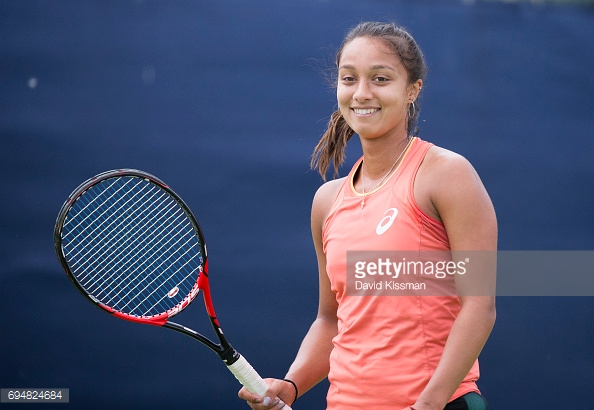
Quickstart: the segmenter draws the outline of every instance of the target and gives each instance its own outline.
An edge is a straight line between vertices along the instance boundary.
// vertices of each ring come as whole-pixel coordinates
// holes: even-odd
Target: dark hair
[[[398,56],[407,72],[409,85],[420,79],[424,79],[427,73],[427,67],[421,50],[411,35],[403,28],[391,23],[369,22],[362,22],[347,33],[336,55],[336,69],[338,68],[344,47],[353,40],[360,37],[377,38],[381,40]],[[312,155],[311,165],[312,169],[317,169],[324,180],[326,180],[326,173],[332,162],[334,169],[334,177],[338,176],[338,167],[344,162],[346,146],[349,139],[354,135],[354,131],[350,128],[338,109],[330,117],[327,129],[316,146]],[[412,109],[409,105],[407,129],[409,136],[417,135],[418,131],[417,125],[420,111],[418,98]]]

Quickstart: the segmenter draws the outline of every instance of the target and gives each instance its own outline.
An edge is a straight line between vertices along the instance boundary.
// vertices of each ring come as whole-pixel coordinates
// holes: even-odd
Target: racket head
[[[54,245],[57,256],[68,277],[80,292],[92,303],[119,318],[136,322],[161,326],[191,303],[199,292],[202,282],[207,280],[208,266],[207,253],[203,233],[193,213],[181,198],[161,180],[143,171],[132,169],[120,169],[105,172],[89,179],[74,190],[62,207],[58,215],[54,231]]]

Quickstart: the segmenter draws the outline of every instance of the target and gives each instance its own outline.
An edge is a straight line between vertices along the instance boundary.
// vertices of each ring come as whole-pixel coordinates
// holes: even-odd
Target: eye
[[[382,76],[378,76],[373,79],[374,82],[381,83],[387,82],[390,80],[387,78]]]
[[[352,76],[348,75],[346,75],[341,78],[341,80],[344,82],[352,82],[356,81],[356,78]]]

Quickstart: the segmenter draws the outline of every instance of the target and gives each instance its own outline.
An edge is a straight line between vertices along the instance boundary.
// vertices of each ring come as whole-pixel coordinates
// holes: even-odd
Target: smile
[[[376,112],[380,110],[378,108],[368,109],[358,109],[354,108],[353,111],[358,115],[362,115],[371,114]]]

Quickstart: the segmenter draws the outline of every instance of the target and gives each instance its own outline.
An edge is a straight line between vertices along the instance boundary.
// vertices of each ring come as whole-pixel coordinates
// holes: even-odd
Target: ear
[[[408,86],[408,95],[409,103],[416,101],[421,90],[423,85],[423,83],[422,79],[419,79],[414,82]]]

